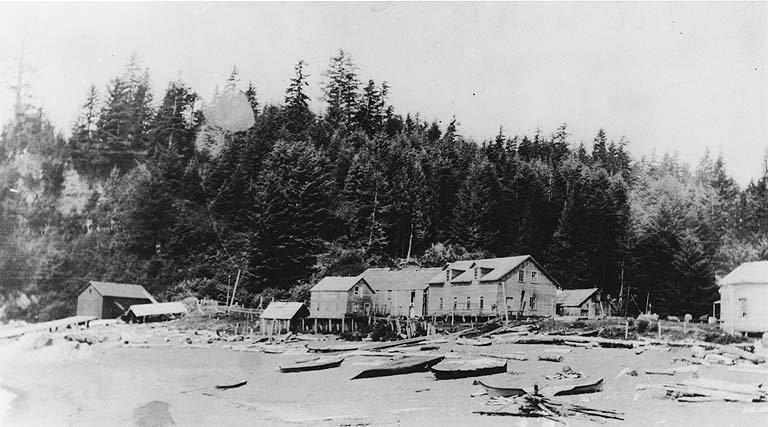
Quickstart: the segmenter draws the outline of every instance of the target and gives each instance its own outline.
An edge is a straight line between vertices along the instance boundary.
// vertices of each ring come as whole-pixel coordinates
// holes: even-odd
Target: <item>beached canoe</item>
[[[489,346],[492,344],[492,340],[490,338],[482,339],[460,338],[459,337],[456,341],[457,344],[462,345],[485,346]]]
[[[488,396],[493,397],[506,397],[517,396],[522,395],[527,393],[527,391],[521,387],[517,386],[503,385],[490,383],[490,384],[486,381],[479,380],[475,380],[473,384],[476,385],[480,385],[486,392]]]
[[[444,361],[432,367],[431,370],[437,379],[451,379],[481,376],[507,372],[507,361],[499,359],[483,358],[482,359],[464,360],[458,360]]]
[[[595,379],[580,380],[577,382],[570,382],[566,384],[558,385],[551,385],[540,390],[540,394],[544,396],[559,396],[600,392],[603,388],[603,378],[599,378]]]
[[[359,343],[341,343],[329,344],[311,343],[307,345],[307,348],[310,352],[325,353],[337,352],[352,351],[359,349],[362,345]]]
[[[344,359],[344,357],[331,357],[327,358],[320,358],[290,365],[284,365],[279,368],[282,373],[299,372],[318,370],[333,368],[340,366]]]
[[[363,371],[351,379],[371,378],[376,377],[396,375],[418,372],[427,372],[433,365],[437,364],[443,360],[445,356],[410,356],[385,362],[378,366]]]

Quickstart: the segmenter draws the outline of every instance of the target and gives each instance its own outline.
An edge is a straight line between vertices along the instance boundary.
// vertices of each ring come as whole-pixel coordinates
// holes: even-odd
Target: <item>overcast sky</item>
[[[20,4],[0,4],[0,120],[9,119],[14,96],[8,87],[14,79],[23,44],[32,100],[46,109],[56,125],[68,130],[91,82],[103,89],[110,78],[120,74],[132,50],[138,53],[149,68],[157,100],[169,81],[181,78],[206,99],[225,80],[233,65],[238,67],[244,84],[252,80],[263,102],[280,102],[294,65],[301,58],[309,63],[311,94],[318,99],[322,72],[340,47],[352,54],[362,80],[388,81],[391,86],[391,102],[399,112],[420,112],[423,118],[447,121],[456,115],[463,135],[479,140],[492,138],[502,124],[507,134],[531,134],[538,126],[549,135],[562,122],[568,123],[574,142],[590,142],[601,126],[613,140],[626,135],[634,157],[674,151],[695,166],[707,148],[724,153],[729,170],[742,185],[759,176],[768,143],[768,2],[700,4],[682,3],[276,3]]]

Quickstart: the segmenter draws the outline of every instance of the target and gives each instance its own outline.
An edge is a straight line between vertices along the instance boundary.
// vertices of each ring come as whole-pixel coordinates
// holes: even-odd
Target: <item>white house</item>
[[[768,332],[768,261],[759,261],[742,264],[718,282],[721,297],[720,304],[720,317],[723,330],[731,333]]]

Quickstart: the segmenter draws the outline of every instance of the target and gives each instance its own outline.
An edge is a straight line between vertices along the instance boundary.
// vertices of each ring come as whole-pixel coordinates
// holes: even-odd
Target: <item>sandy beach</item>
[[[318,371],[286,374],[278,372],[278,367],[306,356],[294,351],[282,355],[233,351],[225,342],[214,342],[210,348],[181,348],[178,335],[170,341],[149,334],[148,348],[126,347],[116,340],[86,346],[54,339],[54,344],[37,349],[29,348],[33,337],[1,344],[0,380],[4,389],[16,395],[3,418],[4,426],[141,426],[168,425],[168,419],[180,426],[496,426],[557,425],[552,421],[538,418],[492,417],[472,413],[487,404],[485,396],[469,397],[475,389],[472,378],[437,381],[430,372],[357,380],[350,379],[362,370],[382,362],[386,357],[348,356],[339,368]],[[680,366],[674,359],[690,356],[690,349],[648,350],[639,355],[628,349],[584,348],[565,348],[561,364],[535,360],[553,346],[496,343],[490,347],[463,346],[451,342],[441,345],[439,352],[465,359],[484,353],[526,353],[529,361],[509,361],[507,373],[494,375],[493,380],[526,385],[544,381],[543,377],[561,371],[565,365],[590,377],[603,377],[605,381],[603,392],[563,397],[565,401],[624,413],[624,421],[603,420],[599,422],[577,417],[566,418],[568,425],[762,426],[768,421],[768,413],[755,413],[755,408],[765,408],[765,403],[708,402],[682,403],[664,397],[663,390],[634,390],[637,384],[670,382],[674,377],[645,374],[646,369]],[[749,383],[768,381],[768,370],[762,374],[735,372],[723,366],[701,367],[696,376]],[[215,389],[216,384],[231,384],[246,380],[243,387],[226,390]],[[640,375],[616,377],[624,368],[636,370]],[[692,373],[674,375],[675,380],[689,378]]]

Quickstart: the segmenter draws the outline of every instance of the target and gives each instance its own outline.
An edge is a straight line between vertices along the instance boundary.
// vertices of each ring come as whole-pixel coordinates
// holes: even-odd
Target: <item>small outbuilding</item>
[[[78,293],[77,308],[77,315],[92,316],[98,318],[111,319],[118,318],[125,314],[132,305],[143,304],[152,304],[157,303],[156,299],[142,286],[133,284],[125,284],[109,282],[91,281]]]
[[[587,289],[581,289],[559,290],[556,299],[556,313],[560,316],[574,316],[592,318],[604,315],[600,300],[600,294],[598,288],[589,288]]]
[[[718,281],[720,297],[720,318],[723,330],[733,334],[759,333],[768,332],[768,261],[756,261],[742,264]]]
[[[296,332],[302,325],[302,320],[310,315],[308,308],[302,302],[279,302],[273,301],[262,313],[260,317],[262,333],[271,333],[275,332],[279,333],[283,330]]]
[[[166,302],[162,303],[138,304],[131,305],[127,312],[123,317],[128,321],[135,322],[139,321],[143,323],[148,321],[169,320],[184,315],[188,314],[188,310],[184,304],[180,302]]]

